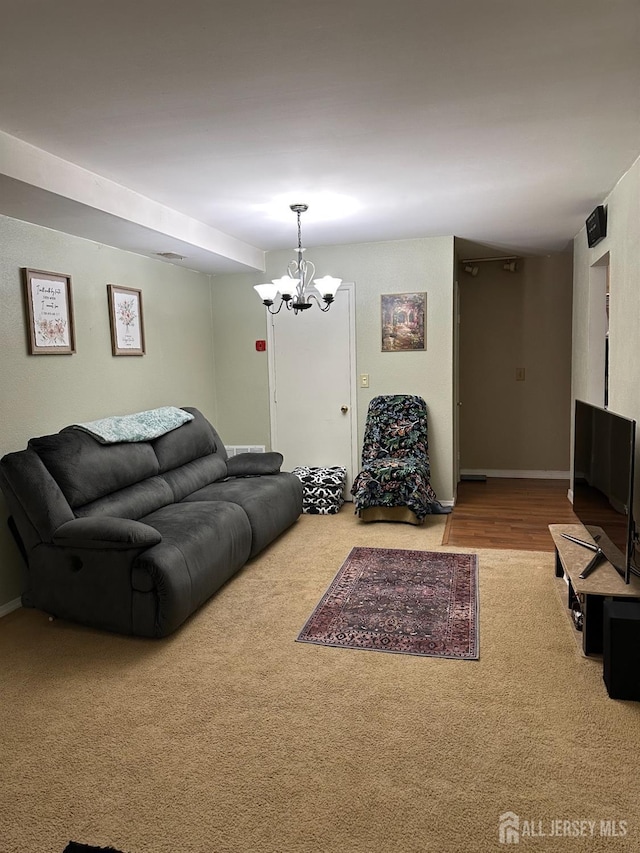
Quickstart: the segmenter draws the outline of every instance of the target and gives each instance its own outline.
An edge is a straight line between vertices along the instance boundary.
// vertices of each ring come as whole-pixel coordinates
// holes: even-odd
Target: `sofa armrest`
[[[61,525],[55,532],[53,536],[53,544],[60,546],[87,549],[105,549],[122,550],[136,548],[146,548],[160,543],[162,539],[161,534],[151,526],[131,519],[102,516],[77,518]]]
[[[241,477],[266,475],[279,473],[283,460],[283,455],[278,452],[254,453],[248,452],[235,455],[227,459],[227,472],[229,477]]]

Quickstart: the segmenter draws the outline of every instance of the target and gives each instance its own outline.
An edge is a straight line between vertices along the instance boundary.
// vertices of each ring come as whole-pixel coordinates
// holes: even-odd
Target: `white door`
[[[344,466],[347,470],[345,497],[350,498],[349,490],[357,469],[357,442],[354,283],[342,283],[328,312],[322,313],[316,305],[296,315],[284,308],[277,315],[271,315],[268,332],[271,432],[271,447],[284,455],[283,470],[291,471],[295,466]]]

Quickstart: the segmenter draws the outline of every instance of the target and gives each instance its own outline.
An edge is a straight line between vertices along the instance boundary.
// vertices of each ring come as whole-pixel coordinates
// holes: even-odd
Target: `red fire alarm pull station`
[[[256,350],[256,351],[261,352],[267,351],[266,350],[266,341],[264,340],[256,340],[255,344]]]

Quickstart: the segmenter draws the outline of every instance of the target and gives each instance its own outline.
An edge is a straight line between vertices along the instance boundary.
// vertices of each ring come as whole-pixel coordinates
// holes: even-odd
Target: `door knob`
[[[342,406],[341,407],[341,411],[344,415],[345,414],[349,411],[348,410],[349,407],[345,405]]]

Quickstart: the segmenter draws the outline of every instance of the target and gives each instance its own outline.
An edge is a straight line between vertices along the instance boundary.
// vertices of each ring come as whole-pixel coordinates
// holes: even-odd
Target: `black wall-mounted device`
[[[606,236],[607,222],[607,213],[604,206],[598,205],[586,219],[586,226],[588,245],[591,249]]]

